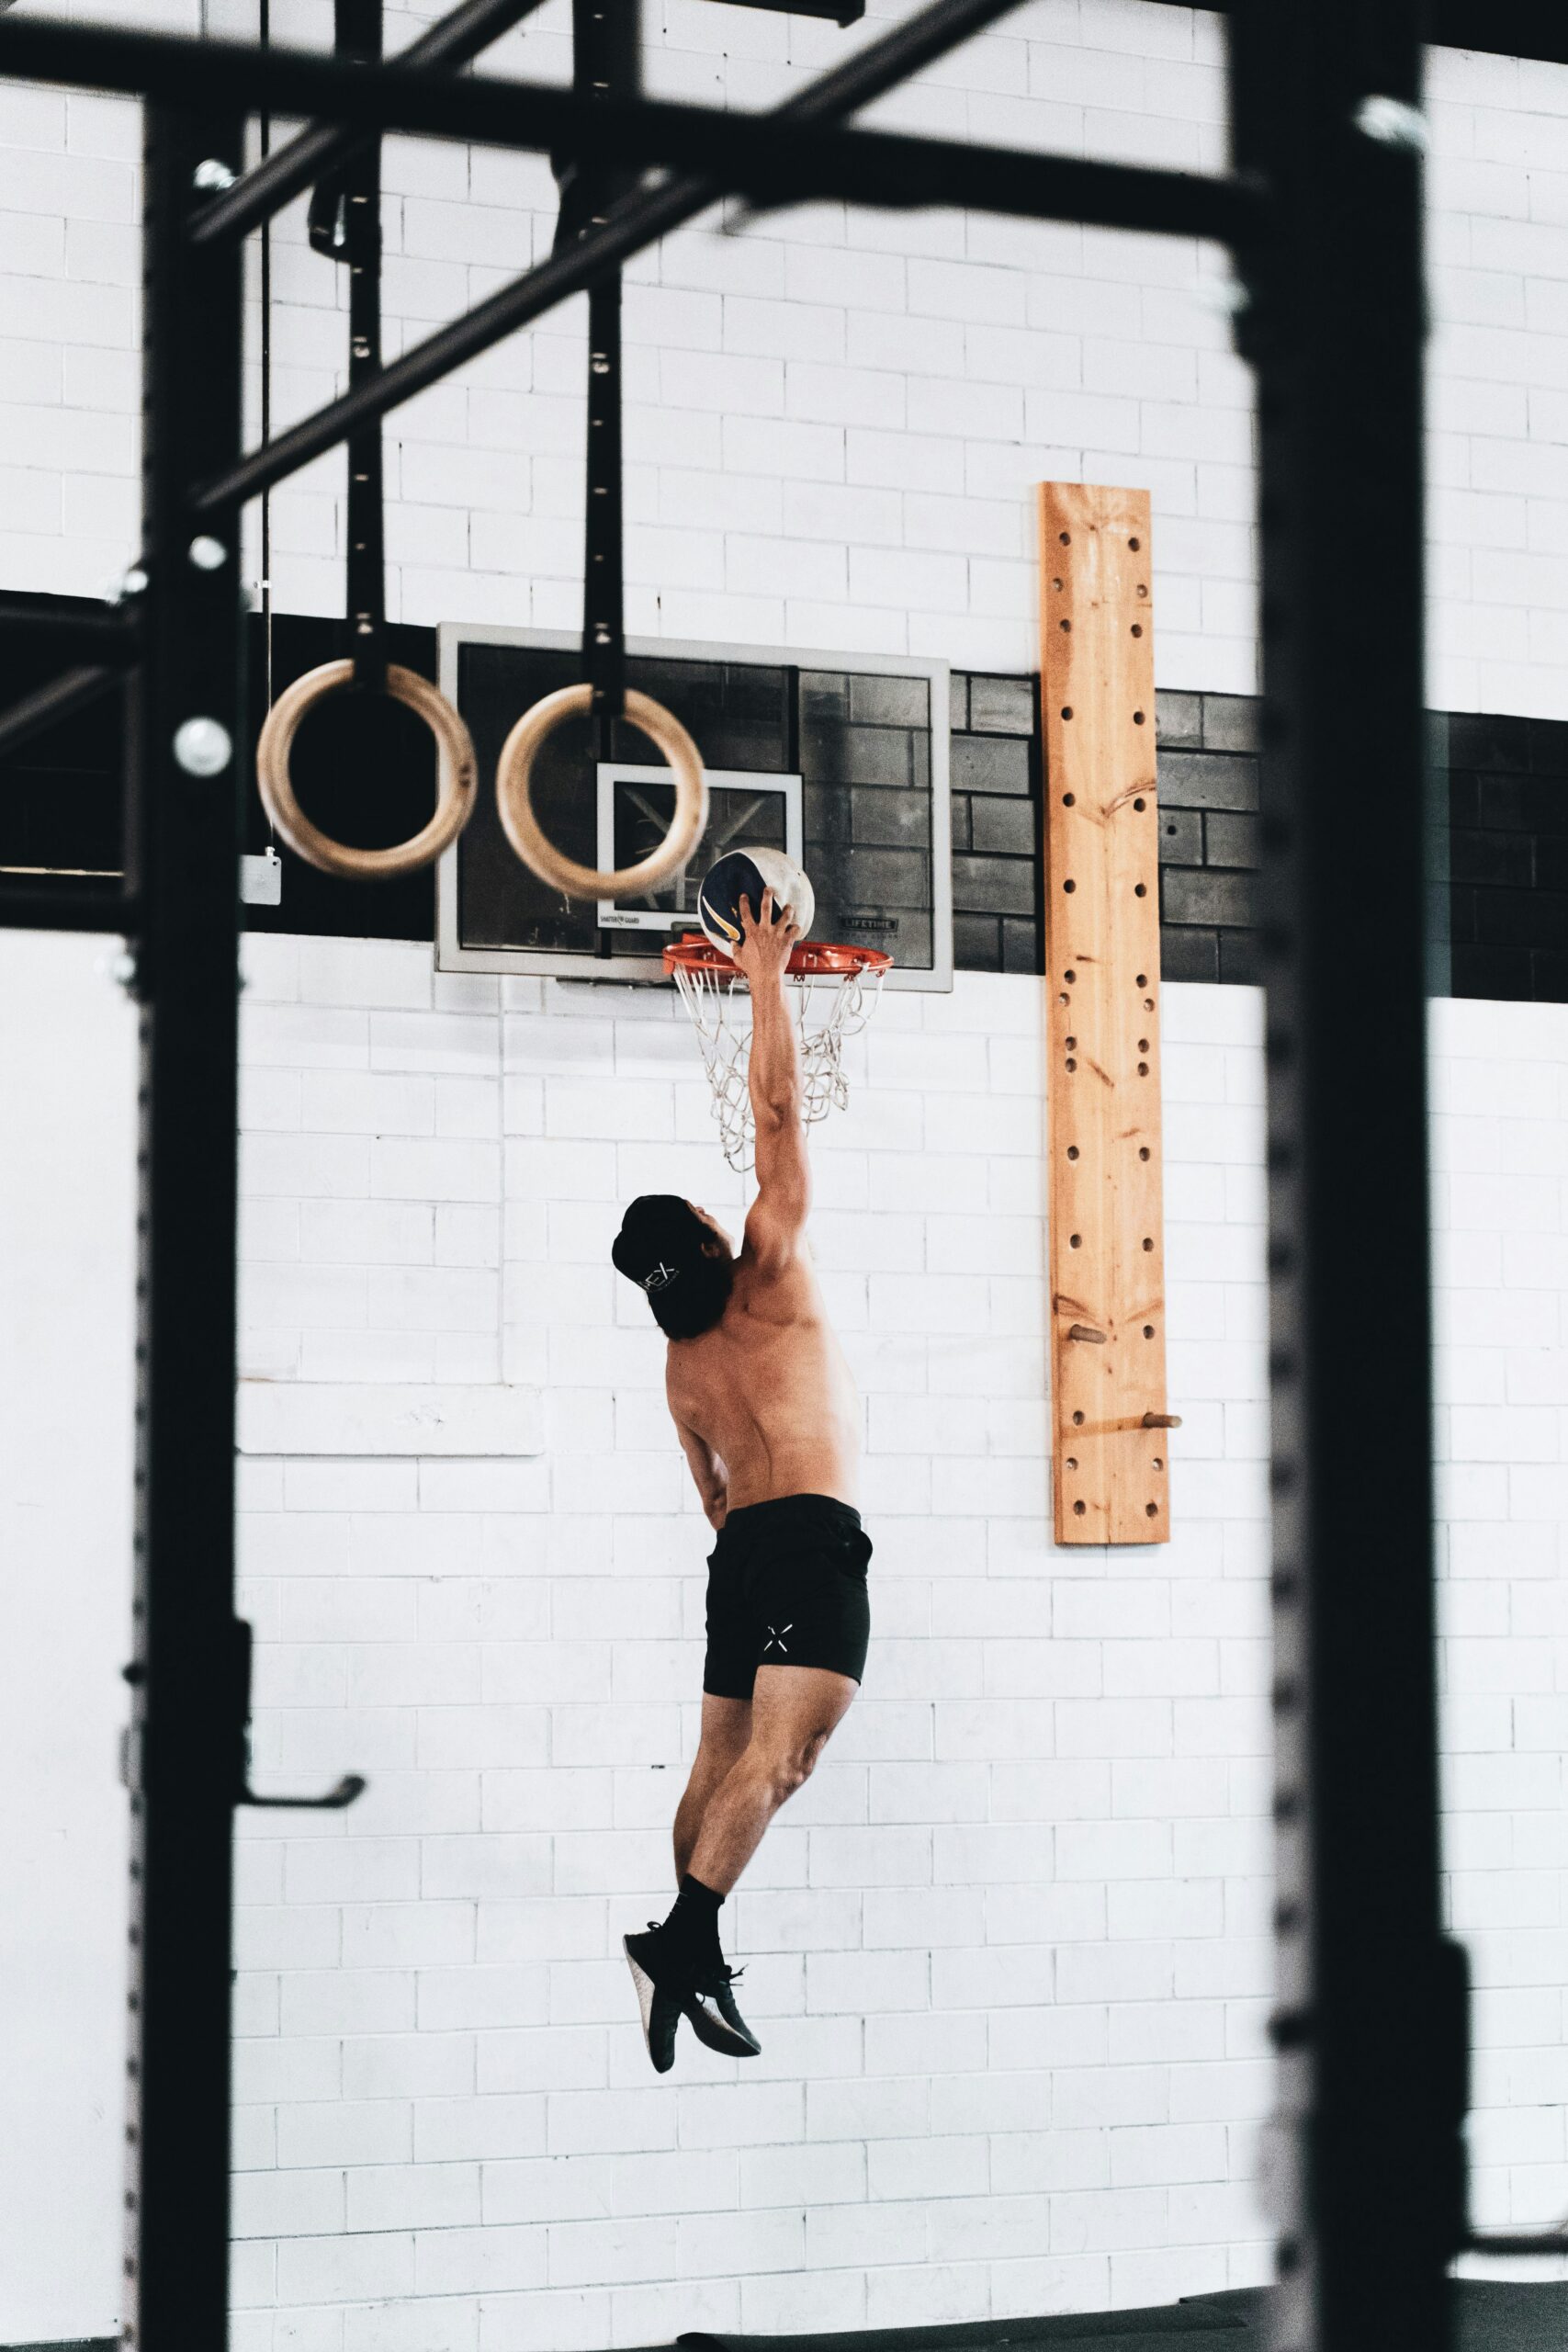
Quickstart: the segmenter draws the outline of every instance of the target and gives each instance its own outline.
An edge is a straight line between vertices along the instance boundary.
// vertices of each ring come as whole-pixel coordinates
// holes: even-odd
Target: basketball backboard
[[[942,662],[639,639],[627,644],[627,683],[660,700],[693,732],[710,778],[709,831],[694,857],[684,894],[689,904],[712,856],[751,841],[787,849],[809,872],[817,896],[815,939],[892,953],[892,988],[948,990],[953,976],[948,666]],[[449,624],[440,629],[440,682],[472,731],[481,774],[478,804],[464,834],[437,868],[437,968],[663,983],[660,948],[685,925],[678,884],[649,904],[567,901],[518,862],[502,834],[494,797],[495,762],[511,726],[539,697],[581,678],[580,645],[572,635]],[[586,721],[561,728],[546,744],[534,769],[534,805],[551,837],[569,856],[599,867],[617,861],[661,815],[669,792],[636,729],[618,728],[611,759],[594,765]]]

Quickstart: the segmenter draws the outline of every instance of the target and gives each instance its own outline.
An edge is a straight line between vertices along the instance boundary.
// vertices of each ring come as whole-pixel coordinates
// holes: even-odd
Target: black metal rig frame
[[[0,74],[132,94],[145,100],[144,548],[119,609],[80,613],[76,667],[0,721],[0,749],[114,683],[128,680],[125,881],[108,895],[79,883],[0,888],[0,923],[123,933],[141,1015],[137,1511],[130,1797],[133,1828],[126,2341],[157,2352],[217,2352],[227,2339],[231,1814],[245,1802],[249,1638],[233,1601],[237,872],[242,745],[240,506],[299,468],[574,291],[611,286],[621,262],[727,195],[763,207],[829,196],[877,206],[953,205],[1211,239],[1230,246],[1243,297],[1238,335],[1259,388],[1265,701],[1263,836],[1271,1311],[1280,2096],[1269,2167],[1278,2229],[1280,2352],[1438,2352],[1450,2342],[1446,2269],[1469,2239],[1461,2150],[1467,2024],[1462,1959],[1439,1927],[1434,1673],[1423,895],[1421,14],[1416,0],[1236,0],[1232,9],[1234,172],[1220,178],[986,149],[845,126],[855,109],[1005,14],[1012,0],[933,0],[767,116],[734,115],[639,97],[626,58],[564,90],[455,74],[536,0],[468,0],[390,63],[11,17],[0,22]],[[242,236],[330,172],[372,186],[376,139],[393,130],[554,151],[594,178],[591,219],[547,260],[391,363],[356,365],[344,394],[260,450],[241,447]],[[315,123],[242,175],[244,119],[263,107]],[[1377,1301],[1377,1348],[1346,1345],[1346,1298]],[[0,622],[58,630],[58,608],[6,597]],[[1357,1006],[1375,1008],[1376,1051],[1352,1028],[1345,976],[1355,966]],[[1467,0],[1438,0],[1437,28],[1453,40]],[[1476,46],[1514,28],[1500,0]],[[612,167],[643,180],[605,201]]]

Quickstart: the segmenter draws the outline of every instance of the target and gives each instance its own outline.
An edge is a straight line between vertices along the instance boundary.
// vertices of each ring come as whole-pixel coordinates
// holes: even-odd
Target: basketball
[[[760,916],[764,889],[773,888],[776,910],[787,909],[804,936],[808,933],[815,915],[815,896],[810,881],[801,867],[779,850],[762,847],[731,851],[719,859],[705,877],[699,895],[699,917],[704,933],[713,945],[728,955],[742,937],[740,900],[748,899],[754,916]]]

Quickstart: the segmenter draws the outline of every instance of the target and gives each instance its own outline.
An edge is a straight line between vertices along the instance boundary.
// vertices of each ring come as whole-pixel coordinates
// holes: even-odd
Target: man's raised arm
[[[741,901],[742,937],[734,952],[734,961],[748,981],[753,1015],[748,1080],[754,1125],[758,1196],[747,1218],[746,1236],[760,1261],[779,1268],[792,1256],[805,1227],[810,1203],[810,1176],[803,1124],[798,1043],[783,978],[791,950],[801,935],[787,909],[775,919],[773,890],[764,893],[760,915],[754,916],[748,900]]]

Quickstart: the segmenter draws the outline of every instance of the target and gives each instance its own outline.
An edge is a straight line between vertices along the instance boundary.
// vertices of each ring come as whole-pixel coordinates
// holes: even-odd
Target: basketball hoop
[[[848,1104],[848,1080],[841,1063],[842,1043],[868,1025],[893,957],[879,950],[804,942],[792,951],[784,978],[795,997],[802,1075],[802,1118],[812,1123]],[[748,1074],[751,1029],[740,1008],[749,992],[747,980],[728,956],[698,934],[689,934],[664,947],[664,969],[675,979],[698,1036],[726,1158],[733,1169],[745,1173],[753,1164],[753,1135]]]

